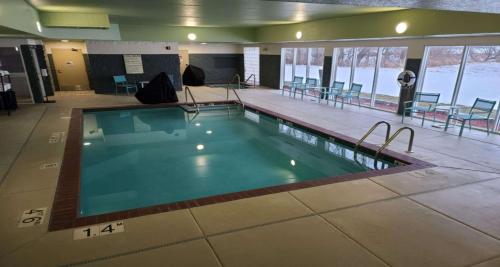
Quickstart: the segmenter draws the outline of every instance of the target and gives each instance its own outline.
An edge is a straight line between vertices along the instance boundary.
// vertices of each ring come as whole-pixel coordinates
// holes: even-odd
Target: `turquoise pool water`
[[[358,154],[358,162],[353,160],[354,154],[351,149],[265,115],[236,109],[226,110],[204,111],[198,114],[188,113],[178,107],[169,108],[137,109],[84,112],[84,124],[80,195],[80,216],[85,216],[101,214],[216,195],[322,178],[366,171],[373,166],[373,159],[363,154]],[[389,167],[387,163],[380,163],[379,168]]]

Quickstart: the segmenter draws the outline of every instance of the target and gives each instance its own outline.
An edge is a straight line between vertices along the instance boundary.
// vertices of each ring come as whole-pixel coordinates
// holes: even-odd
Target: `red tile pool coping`
[[[324,178],[314,180],[231,193],[153,206],[84,217],[78,216],[79,205],[81,156],[83,133],[83,111],[98,111],[124,109],[153,108],[159,108],[179,106],[183,103],[173,103],[171,104],[147,105],[134,105],[107,107],[85,108],[74,108],[72,111],[63,160],[53,203],[48,230],[54,231],[141,216],[189,208],[275,193],[328,184],[402,172],[436,166],[430,163],[413,158],[406,155],[388,150],[383,151],[381,158],[386,160],[397,161],[405,165],[379,170],[371,170],[364,172]],[[314,125],[253,105],[245,104],[245,108],[277,118],[314,133],[326,137],[332,138],[339,143],[353,146],[358,140],[348,136]],[[379,147],[371,144],[363,144],[359,150],[365,152],[374,153]],[[230,104],[236,102],[230,101],[213,101],[198,104]]]

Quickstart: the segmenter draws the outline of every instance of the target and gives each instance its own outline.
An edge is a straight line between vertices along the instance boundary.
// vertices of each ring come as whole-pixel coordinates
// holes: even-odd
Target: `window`
[[[360,96],[361,105],[371,106],[371,100],[372,96],[373,84],[374,79],[378,53],[379,49],[376,47],[364,47],[360,48],[355,48],[355,68],[353,80],[353,83],[363,84],[362,90]]]
[[[407,47],[385,47],[381,48],[375,47],[359,47],[355,48],[334,48],[334,61],[332,67],[332,74],[331,84],[334,80],[345,82],[344,89],[348,89],[351,83],[357,83],[362,84],[362,90],[360,96],[361,105],[382,109],[394,112],[398,110],[400,87],[396,77],[405,69],[406,61]]]
[[[351,70],[353,61],[353,48],[335,48],[334,53],[336,57],[336,63],[335,61],[336,66],[335,71],[335,81],[344,82],[344,89],[349,89],[350,85]]]
[[[400,86],[397,80],[399,73],[403,71],[405,66],[407,49],[406,47],[383,47],[380,57],[380,63],[377,80],[375,99],[375,106],[378,108],[394,112],[398,109]]]
[[[258,47],[244,47],[244,70],[245,78],[244,76],[245,81],[249,79],[250,77],[249,83],[253,83],[253,75],[255,78],[255,85],[259,85],[259,73],[260,65],[259,67],[260,57],[260,48]]]
[[[500,46],[472,46],[474,47],[469,47],[463,73],[463,75],[458,92],[458,95],[456,105],[462,107],[467,111],[473,104],[476,98],[481,98],[494,101],[497,101],[495,109],[498,110],[498,102],[500,99]],[[484,128],[486,127],[485,121],[472,121],[473,126]],[[492,123],[495,118],[496,110],[490,118]],[[490,124],[490,130],[493,126],[493,123]]]
[[[297,76],[303,77],[303,81],[305,82],[306,78],[313,78],[318,80],[318,85],[321,85],[322,81],[324,57],[324,48],[282,48],[282,68],[283,72],[282,83],[283,86],[289,86],[294,77]]]
[[[423,82],[420,90],[427,93],[440,93],[439,102],[443,104],[449,104],[452,102],[453,94],[462,60],[464,50],[464,46],[435,46],[433,47],[426,47],[425,56],[425,64],[424,69],[421,75],[421,78]]]
[[[295,71],[294,77],[295,76],[303,77],[305,81],[306,76],[307,78],[308,58],[308,49],[306,48],[297,48],[296,51]]]
[[[310,48],[309,59],[309,72],[308,76],[309,78],[313,78],[319,80],[318,85],[321,85],[321,83],[323,76],[324,53],[324,48]]]
[[[292,81],[293,77],[293,67],[294,53],[294,49],[292,48],[284,48],[282,49],[282,53],[284,56],[284,64],[283,68],[284,76],[284,83],[287,85]]]

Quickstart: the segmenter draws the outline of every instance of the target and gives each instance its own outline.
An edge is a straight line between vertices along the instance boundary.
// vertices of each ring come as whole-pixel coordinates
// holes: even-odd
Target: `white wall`
[[[242,45],[238,44],[216,43],[209,43],[205,44],[197,43],[186,43],[182,44],[179,44],[179,50],[187,50],[191,54],[243,54],[243,49]]]
[[[140,41],[86,41],[86,45],[88,54],[155,54],[178,54],[178,46],[177,42],[162,42]],[[170,50],[167,50],[167,47],[170,47]]]

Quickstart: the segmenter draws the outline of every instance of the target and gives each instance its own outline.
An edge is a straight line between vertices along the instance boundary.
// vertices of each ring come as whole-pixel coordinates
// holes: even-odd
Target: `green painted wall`
[[[243,28],[229,27],[225,28],[205,27],[178,27],[170,26],[148,25],[127,25],[121,24],[120,27],[121,38],[125,41],[172,41],[187,42],[189,41],[187,37],[188,33],[195,33],[197,36],[196,42],[253,42],[255,39],[255,28]]]
[[[16,0],[0,0],[0,25],[17,30],[36,35],[40,35],[36,27],[36,23],[39,19],[38,12],[24,1]]]
[[[437,11],[425,10],[404,10],[388,12],[321,20],[295,24],[259,27],[256,32],[256,42],[270,42],[297,41],[294,34],[298,31],[303,31],[303,36],[301,41],[328,40],[370,38],[417,36],[452,34],[493,33],[500,33],[500,15],[472,13]],[[398,23],[403,21],[408,23],[408,29],[406,33],[402,34],[395,33],[395,27]]]
[[[91,28],[109,28],[110,24],[108,14],[86,13],[74,13],[52,12],[39,12],[40,19],[44,27],[68,27]]]

